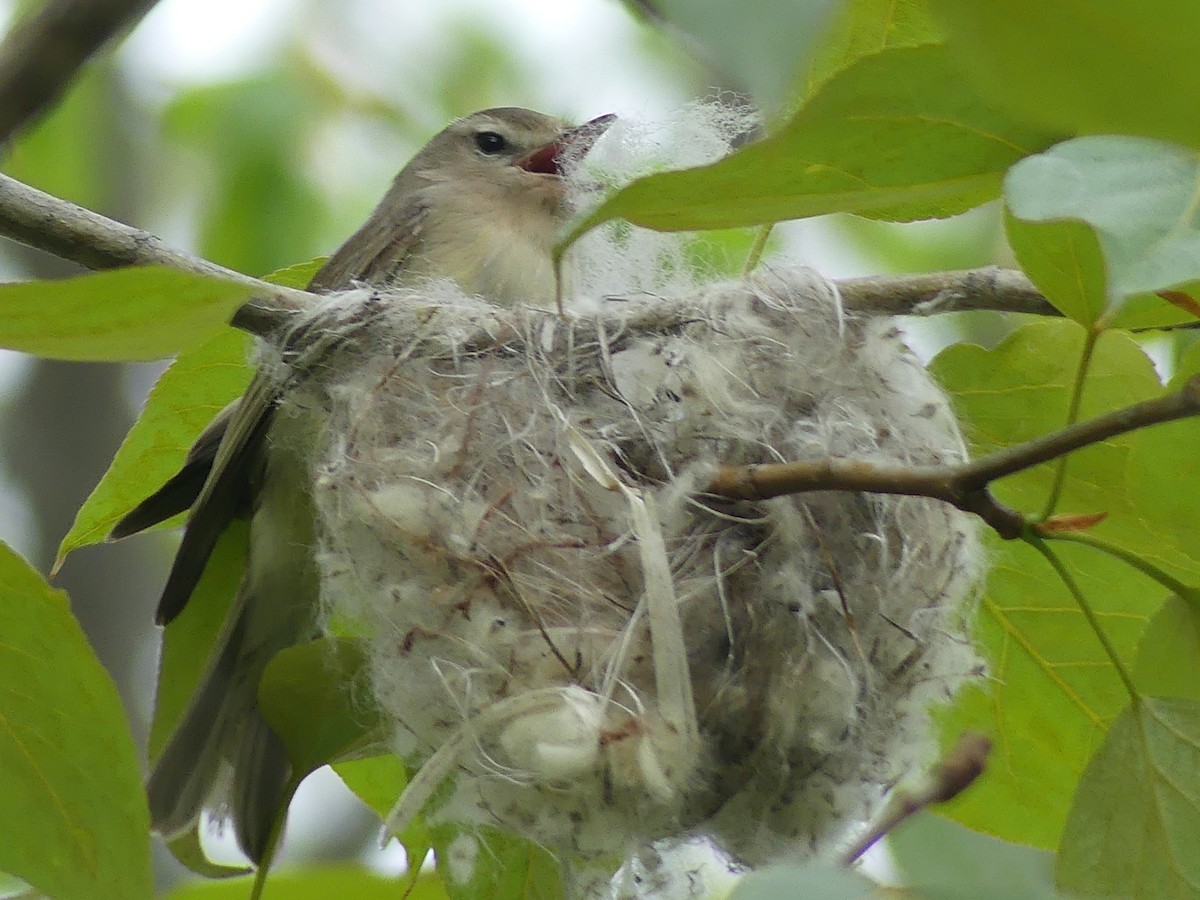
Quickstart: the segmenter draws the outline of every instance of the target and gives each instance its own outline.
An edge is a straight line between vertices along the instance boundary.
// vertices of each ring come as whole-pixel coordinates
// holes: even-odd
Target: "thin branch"
[[[963,311],[983,310],[1056,316],[1061,315],[1038,291],[1022,272],[992,266],[978,269],[895,276],[877,276],[841,280],[837,282],[845,307],[856,312],[896,315],[926,315]]]
[[[847,490],[929,496],[979,516],[1005,538],[1022,537],[1028,524],[1022,514],[998,502],[987,489],[992,481],[1132,430],[1200,413],[1200,379],[1197,375],[1176,394],[1134,405],[959,466],[906,467],[837,460],[720,468],[709,487],[711,493],[729,498],[756,499],[814,490]],[[308,293],[279,287],[224,268],[166,244],[161,239],[0,175],[0,233],[94,270],[133,265],[163,265],[251,285],[259,291],[232,319],[232,325],[261,337],[290,324],[297,311],[311,308],[314,298]],[[860,312],[926,314],[967,309],[1001,309],[1012,312],[1049,312],[1053,311],[1021,272],[992,268],[920,275],[843,280],[837,283],[845,307]],[[659,304],[626,317],[625,326],[636,331],[679,326],[695,314],[683,306]],[[503,329],[511,337],[521,329]]]
[[[1002,477],[1024,470],[1082,448],[1151,425],[1161,424],[1200,414],[1200,376],[1193,376],[1175,393],[1129,406],[1065,428],[1048,435],[992,453],[964,466],[961,477],[965,486],[978,488]]]
[[[131,227],[36,189],[0,173],[0,234],[93,270],[133,266],[161,265],[247,284],[261,290],[261,294],[237,312],[233,320],[235,326],[259,335],[270,333],[305,305],[303,293],[279,287],[220,266],[171,246],[152,234]]]
[[[760,500],[778,496],[821,490],[857,491],[931,497],[977,515],[1005,539],[1027,536],[1026,520],[1020,513],[1000,503],[990,494],[989,485],[997,479],[1033,467],[1079,449],[1140,428],[1200,414],[1200,375],[1192,377],[1178,392],[1121,409],[1046,436],[992,453],[969,463],[941,466],[892,466],[842,459],[828,459],[743,466],[721,466],[708,484],[707,493],[726,498]]]
[[[1099,617],[1074,579],[1070,571],[1055,552],[1040,538],[1030,536],[1026,542],[1044,557],[1054,570],[1079,607],[1129,694],[1132,704],[1137,705],[1141,697],[1131,674],[1101,623]]]
[[[977,515],[1005,539],[1016,539],[1024,533],[1026,524],[1024,516],[996,500],[986,488],[966,487],[962,474],[968,465],[909,467],[830,458],[816,460],[741,466],[721,466],[706,487],[706,492],[723,498],[756,500],[820,490],[854,491],[928,497],[940,500]]]
[[[912,815],[932,805],[947,802],[966,790],[984,772],[991,749],[991,741],[983,735],[972,732],[964,732],[956,744],[926,777],[925,782],[913,790],[897,790],[871,827],[841,857],[842,864],[848,866],[854,863],[872,846]]]
[[[164,265],[262,286],[263,283],[171,247],[156,236],[115,221],[35,189],[6,176],[0,175],[0,234],[94,270],[133,265]],[[871,314],[930,314],[973,309],[1058,315],[1020,272],[991,267],[982,269],[928,274],[850,279],[836,282],[846,310]],[[298,303],[273,304],[264,300],[233,324],[259,335],[272,331],[298,307]],[[287,294],[276,289],[264,287],[264,297]]]
[[[112,39],[132,28],[155,4],[156,0],[50,0],[16,24],[0,45],[0,143],[7,142],[23,126],[30,123],[58,101],[75,75],[91,56]]]

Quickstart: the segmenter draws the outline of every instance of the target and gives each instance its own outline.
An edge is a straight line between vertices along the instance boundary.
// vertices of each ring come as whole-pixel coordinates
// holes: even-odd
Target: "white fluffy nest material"
[[[313,474],[326,614],[368,636],[375,698],[394,726],[396,752],[424,765],[396,808],[399,825],[421,810],[430,820],[495,825],[536,840],[571,861],[626,858],[638,848],[704,837],[737,863],[754,865],[797,849],[820,850],[871,812],[890,783],[927,759],[933,743],[927,712],[981,669],[965,634],[982,563],[976,527],[969,517],[939,501],[825,491],[758,502],[726,502],[703,493],[716,466],[826,457],[919,464],[958,461],[965,451],[948,403],[888,323],[842,319],[832,285],[805,269],[782,276],[713,286],[684,301],[608,301],[596,316],[560,319],[535,310],[499,310],[444,286],[382,297],[362,291],[333,296],[308,325],[338,347],[297,363],[306,373],[280,412],[326,423]]]

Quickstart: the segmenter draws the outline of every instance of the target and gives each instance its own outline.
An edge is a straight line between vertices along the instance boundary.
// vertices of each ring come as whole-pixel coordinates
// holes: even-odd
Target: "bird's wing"
[[[135,533],[191,507],[192,512],[161,597],[156,617],[160,624],[170,623],[185,607],[217,541],[232,519],[252,511],[255,505],[253,484],[263,464],[260,451],[283,383],[278,377],[258,372],[243,398],[223,410],[198,438],[179,473],[116,524],[110,536],[114,539]],[[399,205],[382,203],[368,221],[336,251],[308,284],[311,292],[326,292],[343,289],[355,283],[386,284],[396,279],[418,248],[422,224],[429,208],[417,193],[415,201]]]
[[[282,382],[281,374],[260,370],[255,376],[246,392],[223,422],[222,435],[205,482],[195,502],[159,602],[155,620],[160,624],[168,624],[183,610],[197,583],[220,536],[234,518],[251,511],[254,505],[253,486],[258,481],[264,460],[260,448],[271,421]]]
[[[331,256],[310,282],[308,290],[319,293],[344,289],[355,283],[384,285],[394,281],[418,250],[429,206],[420,193],[409,195],[407,202],[389,203],[390,196],[383,201],[364,225]]]
[[[180,470],[161,487],[118,521],[109,534],[109,540],[117,540],[140,532],[191,508],[201,493],[216,456],[218,447],[238,402],[234,401],[221,410],[194,442]]]

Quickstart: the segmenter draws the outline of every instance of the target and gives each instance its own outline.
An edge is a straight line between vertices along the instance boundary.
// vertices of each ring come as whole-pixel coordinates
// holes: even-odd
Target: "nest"
[[[919,465],[959,462],[965,451],[948,403],[888,323],[844,317],[832,285],[805,269],[780,276],[708,287],[683,301],[608,299],[594,315],[561,318],[534,310],[499,310],[443,284],[389,296],[360,291],[333,296],[301,329],[327,347],[275,360],[302,374],[281,407],[276,439],[325,423],[312,463],[325,613],[367,640],[375,700],[394,727],[394,751],[422,767],[396,808],[396,825],[422,811],[429,821],[498,826],[543,844],[579,870],[601,873],[575,882],[578,893],[605,892],[616,861],[702,838],[740,867],[827,847],[874,810],[888,786],[931,754],[930,705],[948,700],[981,666],[965,634],[982,565],[977,529],[966,514],[929,499],[834,491],[736,503],[705,493],[717,466],[834,457]]]

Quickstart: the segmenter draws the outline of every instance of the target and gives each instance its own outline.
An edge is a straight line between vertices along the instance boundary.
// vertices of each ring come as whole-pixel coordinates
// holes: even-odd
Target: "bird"
[[[318,576],[315,563],[311,482],[303,455],[277,420],[278,383],[258,372],[244,396],[223,410],[195,441],[178,473],[115,524],[109,539],[124,538],[190,509],[186,527],[157,608],[157,624],[168,625],[185,608],[220,536],[234,519],[248,518],[250,535],[246,571],[200,683],[145,782],[154,829],[168,839],[189,829],[213,798],[224,761],[234,768],[226,806],[241,850],[257,866],[274,850],[291,771],[284,746],[257,708],[257,685],[268,662],[278,651],[318,636]],[[450,279],[465,291],[503,306],[551,304],[558,294],[551,249],[569,213],[561,164],[565,149],[585,154],[616,117],[606,114],[574,128],[557,118],[514,106],[480,111],[455,120],[437,134],[404,166],[366,222],[334,252],[311,279],[307,290],[318,293],[367,286],[410,285],[424,278]]]

